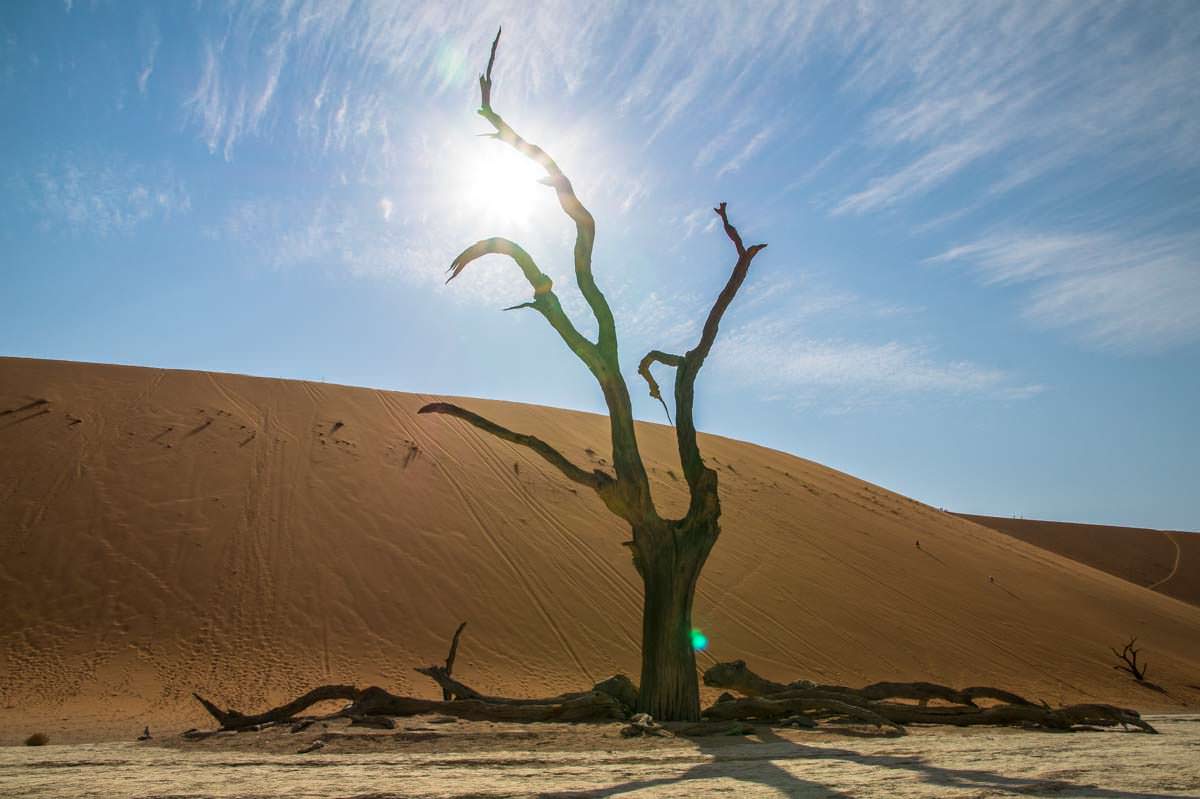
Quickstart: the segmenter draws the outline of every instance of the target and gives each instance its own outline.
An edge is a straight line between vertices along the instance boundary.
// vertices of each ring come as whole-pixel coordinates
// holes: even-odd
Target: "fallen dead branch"
[[[338,699],[357,700],[361,692],[353,686],[345,685],[324,685],[313,689],[288,703],[259,714],[246,715],[236,710],[222,710],[213,703],[196,693],[192,694],[220,724],[221,729],[233,730],[242,729],[269,723],[276,723],[289,720],[297,714],[319,702]]]
[[[714,665],[704,675],[704,682],[711,687],[727,688],[747,696],[741,699],[726,697],[701,713],[707,719],[772,721],[799,714],[817,717],[843,716],[903,734],[902,725],[915,724],[1017,726],[1059,730],[1119,726],[1157,733],[1135,710],[1100,704],[1083,704],[1056,708],[1036,704],[1016,694],[996,688],[981,686],[959,690],[932,683],[877,683],[858,689],[801,681],[785,684],[765,679],[751,671],[742,660]],[[976,699],[994,699],[1004,704],[982,707],[976,704]],[[887,699],[915,699],[920,705],[883,701]],[[937,699],[952,706],[929,706],[928,702]]]
[[[757,675],[740,660],[715,665],[704,673],[704,684],[741,693],[741,699],[727,692],[701,714],[706,721],[683,728],[663,727],[647,714],[634,715],[639,693],[629,677],[619,674],[596,684],[589,690],[541,698],[516,698],[485,695],[453,677],[451,673],[465,622],[456,629],[445,664],[414,669],[433,680],[441,689],[444,699],[432,700],[396,695],[376,686],[363,689],[348,685],[321,685],[285,704],[253,715],[222,708],[198,694],[193,694],[225,731],[256,731],[287,723],[295,733],[318,721],[347,717],[353,725],[395,729],[394,718],[428,714],[468,720],[524,723],[632,720],[622,734],[643,735],[747,734],[749,722],[812,727],[818,719],[840,718],[874,726],[890,735],[904,735],[904,725],[916,724],[1016,726],[1057,730],[1118,726],[1156,732],[1136,711],[1102,704],[1083,704],[1057,708],[1032,702],[1012,692],[986,686],[959,689],[928,682],[878,682],[859,689],[802,681],[780,684]],[[314,705],[329,700],[346,700],[349,704],[325,716],[299,716]],[[1001,704],[980,707],[976,700],[992,700]],[[929,705],[935,700],[946,704]]]

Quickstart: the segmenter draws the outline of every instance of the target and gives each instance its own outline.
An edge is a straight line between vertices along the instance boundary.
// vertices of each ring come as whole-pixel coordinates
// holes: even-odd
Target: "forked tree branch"
[[[714,304],[705,323],[699,344],[687,354],[688,359],[698,361],[696,367],[697,371],[710,351],[717,334],[720,320],[742,284],[748,272],[751,262],[758,252],[765,248],[766,244],[755,244],[748,248],[744,247],[740,235],[737,230],[729,221],[726,210],[726,203],[722,202],[715,211],[722,220],[725,232],[737,249],[738,258],[730,277]]]
[[[638,371],[647,381],[651,396],[663,402],[658,385],[649,371],[651,364],[657,361],[677,368],[675,387],[677,444],[684,473],[689,486],[692,501],[688,515],[706,512],[716,512],[715,497],[710,501],[703,501],[713,489],[712,483],[716,478],[715,473],[705,467],[699,451],[693,413],[695,380],[716,339],[721,319],[746,277],[752,260],[767,244],[756,244],[746,248],[737,229],[729,220],[725,202],[713,210],[720,217],[726,234],[735,246],[738,257],[729,279],[715,301],[704,324],[700,340],[696,346],[681,357],[666,354],[656,350],[649,353],[642,360]]]
[[[1110,647],[1110,651],[1123,663],[1112,668],[1126,671],[1139,682],[1144,681],[1147,668],[1147,664],[1138,665],[1138,656],[1141,650],[1135,648],[1137,637],[1131,637],[1130,641],[1122,647],[1122,651],[1118,652],[1115,648]]]
[[[669,409],[660,393],[660,388],[650,369],[653,363],[658,362],[675,367],[682,365],[684,359],[680,356],[662,352],[654,349],[646,355],[639,364],[638,373],[644,378],[648,385],[650,396],[659,400],[663,406],[670,424],[671,416]]]
[[[436,413],[457,417],[498,438],[529,448],[555,467],[570,480],[593,489],[604,498],[608,495],[615,484],[613,478],[603,471],[596,470],[589,472],[575,465],[554,448],[542,440],[534,436],[513,431],[459,406],[444,402],[436,402],[427,404],[419,409],[419,414]]]
[[[542,273],[520,246],[506,239],[488,239],[474,245],[459,256],[451,266],[452,277],[456,276],[473,260],[483,254],[500,253],[513,257],[536,292],[533,301],[511,306],[508,310],[533,307],[544,316],[597,379],[609,410],[616,482],[602,494],[610,508],[628,520],[649,518],[655,515],[646,472],[638,450],[628,389],[619,367],[615,326],[611,309],[592,276],[592,253],[595,234],[594,219],[575,194],[572,185],[556,163],[545,151],[519,136],[492,107],[493,71],[500,34],[499,30],[492,46],[486,71],[480,75],[481,107],[478,112],[496,129],[490,137],[504,142],[540,165],[547,172],[543,182],[554,188],[562,210],[574,221],[577,233],[574,252],[576,278],[581,292],[598,321],[599,335],[595,343],[581,335],[564,312],[547,276]]]
[[[501,31],[499,29],[492,46],[486,73],[480,76],[481,104],[479,112],[497,131],[489,136],[504,142],[540,165],[548,174],[542,182],[554,188],[561,208],[576,225],[577,235],[574,251],[575,273],[580,290],[596,317],[599,328],[597,345],[604,355],[615,362],[617,348],[614,317],[606,299],[596,284],[592,272],[592,255],[595,237],[595,223],[592,215],[577,197],[569,180],[554,160],[540,147],[527,141],[513,130],[508,124],[491,106],[492,72]]]
[[[505,238],[495,237],[476,242],[457,256],[449,268],[450,275],[447,279],[447,283],[459,276],[471,262],[490,253],[509,256],[519,267],[534,291],[534,300],[509,307],[503,310],[530,308],[538,310],[547,320],[573,352],[594,372],[603,367],[595,345],[579,333],[563,309],[557,295],[553,292],[551,279],[541,271],[532,258],[521,246]]]

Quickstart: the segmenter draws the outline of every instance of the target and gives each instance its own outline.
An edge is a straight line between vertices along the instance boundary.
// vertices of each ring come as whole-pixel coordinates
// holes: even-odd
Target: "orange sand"
[[[1200,534],[1172,531],[959,514],[964,518],[986,526],[1194,605],[1200,606]]]
[[[439,695],[412,667],[440,660],[456,623],[468,620],[455,675],[489,693],[542,694],[583,687],[618,670],[637,675],[641,587],[622,542],[629,535],[596,499],[522,448],[495,440],[454,419],[415,415],[428,396],[231,375],[0,358],[0,412],[0,492],[0,743],[11,743],[40,728],[58,741],[133,736],[148,722],[156,730],[207,724],[192,689],[244,710],[263,707],[323,682],[377,683],[406,694]],[[1094,700],[1176,711],[1199,702],[1200,609],[792,455],[708,435],[701,448],[721,474],[725,527],[699,586],[695,620],[712,641],[700,664],[741,657],[767,677],[860,684],[886,678],[998,685],[1055,703]],[[582,465],[605,466],[607,419],[590,414],[484,400],[460,402],[516,430],[538,433]],[[686,503],[669,427],[643,423],[638,433],[661,509],[679,513]],[[1136,633],[1165,696],[1140,688],[1111,668],[1109,647]]]

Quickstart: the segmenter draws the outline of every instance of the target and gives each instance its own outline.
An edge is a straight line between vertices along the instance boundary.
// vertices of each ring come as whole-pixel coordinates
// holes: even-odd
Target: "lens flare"
[[[692,629],[691,634],[691,641],[694,651],[702,651],[706,649],[708,645],[708,638],[698,629]]]

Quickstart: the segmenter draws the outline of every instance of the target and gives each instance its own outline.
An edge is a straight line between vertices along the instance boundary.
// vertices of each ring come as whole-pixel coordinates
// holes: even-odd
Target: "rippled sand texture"
[[[451,632],[468,620],[455,675],[486,693],[531,696],[579,689],[618,671],[637,675],[641,589],[623,542],[629,535],[598,500],[526,450],[494,439],[454,419],[415,413],[430,397],[322,384],[217,374],[0,358],[0,743],[15,743],[40,730],[57,742],[134,738],[146,723],[161,733],[211,723],[189,692],[247,711],[284,701],[321,682],[380,684],[396,692],[438,697],[434,684],[411,669],[443,659]],[[699,583],[694,620],[712,642],[700,665],[743,657],[763,676],[860,685],[879,680],[933,680],[958,686],[994,684],[1051,702],[1098,701],[1181,711],[1200,704],[1200,609],[803,459],[732,440],[704,435],[702,451],[720,476],[725,528]],[[539,433],[582,467],[608,469],[606,417],[495,401],[460,401],[514,429]],[[638,430],[657,501],[665,513],[682,512],[686,499],[670,427],[643,423]],[[1110,651],[1135,634],[1165,695],[1142,688],[1112,668]]]
[[[457,733],[445,733],[446,743],[438,745],[371,733],[333,741],[322,751],[310,754],[269,754],[271,733],[234,735],[238,743],[206,742],[169,748],[132,744],[87,744],[39,748],[0,747],[0,795],[19,797],[112,797],[504,797],[527,796],[582,797],[635,796],[825,797],[836,796],[923,797],[1045,796],[1128,797],[1200,796],[1200,717],[1152,719],[1163,735],[1100,733],[1056,734],[1008,730],[923,728],[903,738],[852,737],[833,734],[766,730],[749,739],[716,738],[693,741],[621,740],[614,724],[562,730],[546,724],[534,732],[498,725],[465,734],[468,750],[454,743]],[[289,737],[278,730],[272,740]],[[410,737],[421,729],[416,719]],[[510,741],[508,733],[524,733]]]

